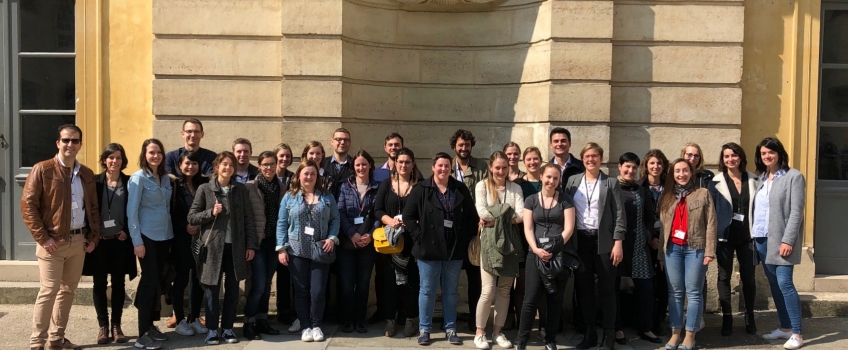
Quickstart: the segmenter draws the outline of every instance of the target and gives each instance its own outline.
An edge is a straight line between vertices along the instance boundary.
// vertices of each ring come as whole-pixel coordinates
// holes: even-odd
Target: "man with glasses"
[[[100,238],[100,219],[94,175],[93,171],[76,160],[77,155],[82,146],[82,130],[75,125],[66,124],[59,127],[56,145],[59,151],[55,157],[35,164],[26,180],[20,205],[24,223],[30,231],[36,243],[36,256],[38,260],[41,286],[35,302],[30,349],[44,350],[46,345],[51,349],[83,349],[65,337],[65,332],[76,289],[80,280],[86,254],[93,251]]]
[[[321,165],[321,169],[323,172],[322,176],[325,177],[326,190],[336,195],[337,185],[339,181],[345,180],[353,174],[352,169],[353,162],[348,153],[351,146],[351,136],[349,131],[344,128],[339,128],[334,131],[331,141],[333,149],[333,155],[328,158],[324,158]]]
[[[217,155],[215,152],[200,147],[200,142],[204,135],[202,123],[197,118],[189,118],[184,121],[182,128],[181,135],[184,140],[184,146],[167,153],[165,162],[166,172],[179,177],[179,156],[186,151],[192,151],[198,153],[200,157],[200,172],[205,175],[211,174],[213,170],[213,163]]]

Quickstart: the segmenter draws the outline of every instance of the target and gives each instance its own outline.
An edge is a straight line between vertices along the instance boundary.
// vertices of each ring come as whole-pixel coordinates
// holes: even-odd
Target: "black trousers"
[[[420,278],[416,260],[411,255],[407,267],[407,283],[404,285],[397,285],[395,271],[390,260],[392,256],[379,253],[378,260],[383,260],[382,264],[376,267],[382,270],[381,274],[377,274],[376,278],[383,277],[380,282],[383,286],[384,290],[382,298],[378,298],[378,310],[382,313],[382,317],[387,320],[395,320],[402,324],[406,319],[412,319],[418,317],[419,310],[418,305]],[[375,285],[378,281],[375,278]]]
[[[160,296],[160,285],[164,279],[164,275],[166,270],[171,241],[170,240],[160,241],[154,241],[142,235],[143,243],[145,250],[145,257],[138,259],[141,267],[141,275],[136,296],[135,305],[138,310],[138,325],[139,337],[147,332],[153,324],[154,320],[159,320],[157,307]]]
[[[278,262],[277,268],[276,291],[276,297],[277,313],[287,319],[291,318],[294,314],[292,310],[292,286],[291,275],[289,267]],[[279,258],[275,255],[274,260]]]
[[[733,271],[733,258],[735,253],[738,260],[744,300],[747,313],[753,313],[754,307],[756,290],[754,258],[751,241],[737,243],[729,242],[719,242],[717,246],[716,252],[718,267],[718,276],[717,289],[723,314],[728,315],[732,314],[730,279]]]
[[[135,269],[135,266],[124,266],[126,249],[124,249],[127,243],[113,239],[108,240],[101,240],[97,248],[101,252],[93,252],[92,254],[98,253],[106,255],[107,266],[103,266],[92,274],[93,284],[93,302],[97,316],[98,323],[100,327],[109,326],[109,316],[108,307],[110,303],[107,294],[108,280],[110,275],[112,285],[111,300],[112,316],[111,323],[121,324],[123,307],[126,296],[125,285],[125,271],[129,268]]]
[[[653,288],[653,295],[654,299],[653,304],[653,330],[656,331],[661,330],[662,322],[666,319],[668,307],[668,287],[666,275],[664,270],[660,269],[658,261],[658,250],[650,249],[651,260],[654,267]]]
[[[224,250],[222,263],[217,285],[204,285],[206,301],[206,327],[210,330],[217,330],[219,325],[219,317],[221,318],[220,323],[222,329],[232,329],[235,320],[238,303],[239,291],[239,282],[236,277],[234,272],[232,244],[227,243]],[[223,307],[221,307],[219,301],[222,279],[224,284],[224,294]]]
[[[617,298],[616,331],[623,330],[625,319],[631,319],[630,315],[621,315],[625,312],[629,312],[633,310],[637,312],[636,319],[636,330],[641,333],[646,333],[651,331],[653,315],[653,302],[654,298],[653,287],[653,279],[647,279],[632,278],[634,286],[634,294],[636,294],[638,305],[623,312],[623,305],[620,301],[620,295],[624,292],[620,291],[621,277],[617,277],[616,284]]]
[[[478,266],[474,266],[469,260],[467,256],[463,262],[463,269],[465,270],[467,278],[467,297],[469,305],[469,310],[470,314],[469,319],[469,324],[475,325],[476,313],[476,309],[481,293],[482,289],[481,268]]]
[[[171,252],[178,255],[173,258],[175,270],[176,274],[171,289],[171,300],[173,304],[174,313],[177,323],[186,318],[185,309],[185,290],[189,287],[189,297],[190,317],[186,322],[192,323],[200,314],[204,296],[204,291],[199,281],[196,271],[196,264],[190,248],[184,249],[174,250]],[[178,247],[175,243],[174,248]]]
[[[546,327],[545,343],[551,343],[556,342],[556,336],[560,332],[562,327],[561,316],[564,293],[568,279],[568,272],[563,272],[556,282],[556,293],[548,293],[542,281],[540,272],[536,266],[536,259],[539,259],[534,253],[530,253],[526,259],[525,276],[525,293],[520,315],[518,335],[518,344],[527,344],[536,314],[537,307],[542,299],[546,301],[545,314],[540,314],[540,324],[544,321]]]
[[[585,269],[577,274],[576,278],[579,282],[577,286],[586,328],[595,326],[597,317],[598,301],[602,310],[603,326],[604,330],[615,330],[615,325],[617,308],[615,287],[617,274],[617,270],[610,260],[610,253],[598,254],[597,236],[586,235],[578,231],[578,254]],[[595,294],[597,285],[599,299]],[[597,274],[597,283],[594,281]]]

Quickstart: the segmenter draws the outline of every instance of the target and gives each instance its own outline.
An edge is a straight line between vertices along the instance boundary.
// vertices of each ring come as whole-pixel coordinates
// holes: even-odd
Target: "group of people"
[[[256,166],[251,163],[253,148],[248,139],[235,139],[231,150],[218,153],[199,147],[205,132],[199,119],[187,119],[181,130],[185,145],[168,153],[157,138],[143,141],[138,159],[139,170],[130,176],[122,174],[129,161],[121,144],[107,144],[99,159],[103,172],[98,175],[75,159],[82,145],[82,131],[72,124],[58,127],[57,156],[34,165],[25,185],[21,204],[23,217],[35,240],[42,282],[34,312],[31,349],[80,349],[64,336],[76,286],[82,274],[93,276],[99,344],[128,341],[121,328],[125,276],[131,279],[142,269],[134,304],[138,311],[137,349],[161,349],[168,338],[154,323],[161,313],[160,297],[165,294],[175,308],[170,322],[180,335],[204,334],[207,345],[240,341],[233,329],[238,311],[239,282],[249,278],[242,336],[250,340],[281,333],[268,323],[272,278],[277,273],[278,316],[304,341],[324,341],[322,327],[330,294],[335,294],[343,332],[364,332],[372,271],[376,274],[377,319],[385,321],[384,336],[417,337],[418,345],[430,345],[435,305],[440,291],[445,339],[452,344],[464,343],[457,333],[459,278],[464,269],[468,283],[469,327],[475,331],[474,347],[488,350],[487,325],[493,307],[492,342],[502,348],[526,349],[537,313],[546,350],[556,350],[567,279],[575,278],[574,325],[584,336],[577,349],[611,349],[626,342],[622,326],[633,318],[640,338],[658,344],[666,314],[671,331],[665,349],[692,350],[696,345],[696,333],[702,329],[707,266],[716,259],[719,269],[718,288],[723,316],[722,335],[732,335],[730,284],[734,255],[739,263],[745,307],[745,331],[757,333],[753,315],[755,287],[754,268],[761,261],[779,314],[780,327],[762,337],[786,340],[785,349],[803,347],[800,301],[792,280],[793,266],[800,263],[805,188],[804,175],[788,166],[788,154],[778,139],[766,137],[755,149],[756,174],[748,172],[746,152],[736,142],[722,145],[717,175],[706,169],[701,148],[692,142],[684,145],[678,158],[671,161],[659,150],[649,150],[642,159],[630,151],[619,156],[617,178],[604,173],[604,149],[591,141],[575,156],[571,154],[571,133],[557,126],[548,135],[553,158],[545,163],[540,149],[508,142],[486,160],[471,156],[476,140],[470,131],[458,129],[449,140],[454,156],[440,151],[431,158],[432,177],[424,178],[413,153],[398,133],[386,135],[384,149],[388,160],[380,167],[365,149],[351,154],[351,134],[344,127],[333,131],[330,155],[317,140],[304,146],[297,169],[292,173],[293,151],[286,143],[258,154]],[[620,302],[622,283],[633,285],[634,308]],[[511,341],[502,333],[510,315],[519,335]],[[328,290],[331,271],[338,276],[339,290]],[[111,281],[111,320],[108,313],[107,283]],[[295,320],[285,319],[293,304]],[[187,288],[189,313],[184,307]]]

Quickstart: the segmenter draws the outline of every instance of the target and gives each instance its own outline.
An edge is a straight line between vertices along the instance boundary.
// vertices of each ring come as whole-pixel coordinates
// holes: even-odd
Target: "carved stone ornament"
[[[495,0],[397,0],[398,2],[412,4],[424,4],[449,5],[454,5],[460,3],[469,3],[474,4],[489,3]]]

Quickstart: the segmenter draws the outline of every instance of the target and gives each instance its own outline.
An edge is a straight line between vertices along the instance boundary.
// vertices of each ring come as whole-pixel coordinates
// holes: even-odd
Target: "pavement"
[[[205,345],[203,335],[187,337],[176,334],[173,330],[164,328],[164,317],[157,325],[171,338],[165,342],[166,349],[208,349],[231,350],[277,349],[296,350],[376,350],[380,349],[399,350],[423,349],[411,338],[403,338],[401,334],[391,339],[382,336],[383,324],[368,325],[369,333],[342,333],[337,325],[327,325],[323,328],[327,341],[307,343],[300,341],[300,334],[284,334],[276,336],[263,336],[263,340],[211,346]],[[135,338],[137,317],[136,309],[130,306],[124,309],[123,328],[132,341],[125,344],[96,345],[97,323],[93,306],[74,305],[66,335],[71,340],[87,349],[131,349]],[[725,338],[719,334],[721,319],[719,315],[705,315],[707,328],[697,335],[698,349],[782,349],[783,341],[765,341],[758,335],[749,335],[744,332],[742,316],[736,317],[734,335]],[[806,349],[814,350],[833,349],[848,349],[848,318],[841,317],[804,318]],[[0,349],[28,349],[32,315],[32,305],[0,305]],[[450,345],[443,338],[443,333],[437,331],[433,333],[434,343],[428,348],[459,348],[474,349],[473,334],[462,327],[460,337],[465,341],[463,346]],[[628,340],[628,345],[616,345],[617,350],[653,350],[661,347],[638,339],[635,331],[627,329],[626,333]],[[758,312],[756,318],[760,333],[765,333],[777,325],[777,317],[775,312]],[[558,341],[559,349],[572,349],[583,338],[567,326]],[[535,330],[531,335],[532,342],[528,345],[528,349],[543,350],[543,343],[537,340]],[[289,325],[271,323],[278,329],[285,330]],[[514,339],[516,331],[505,331],[509,339]],[[237,322],[235,332],[241,334],[241,324]],[[499,349],[496,344],[491,349]]]

